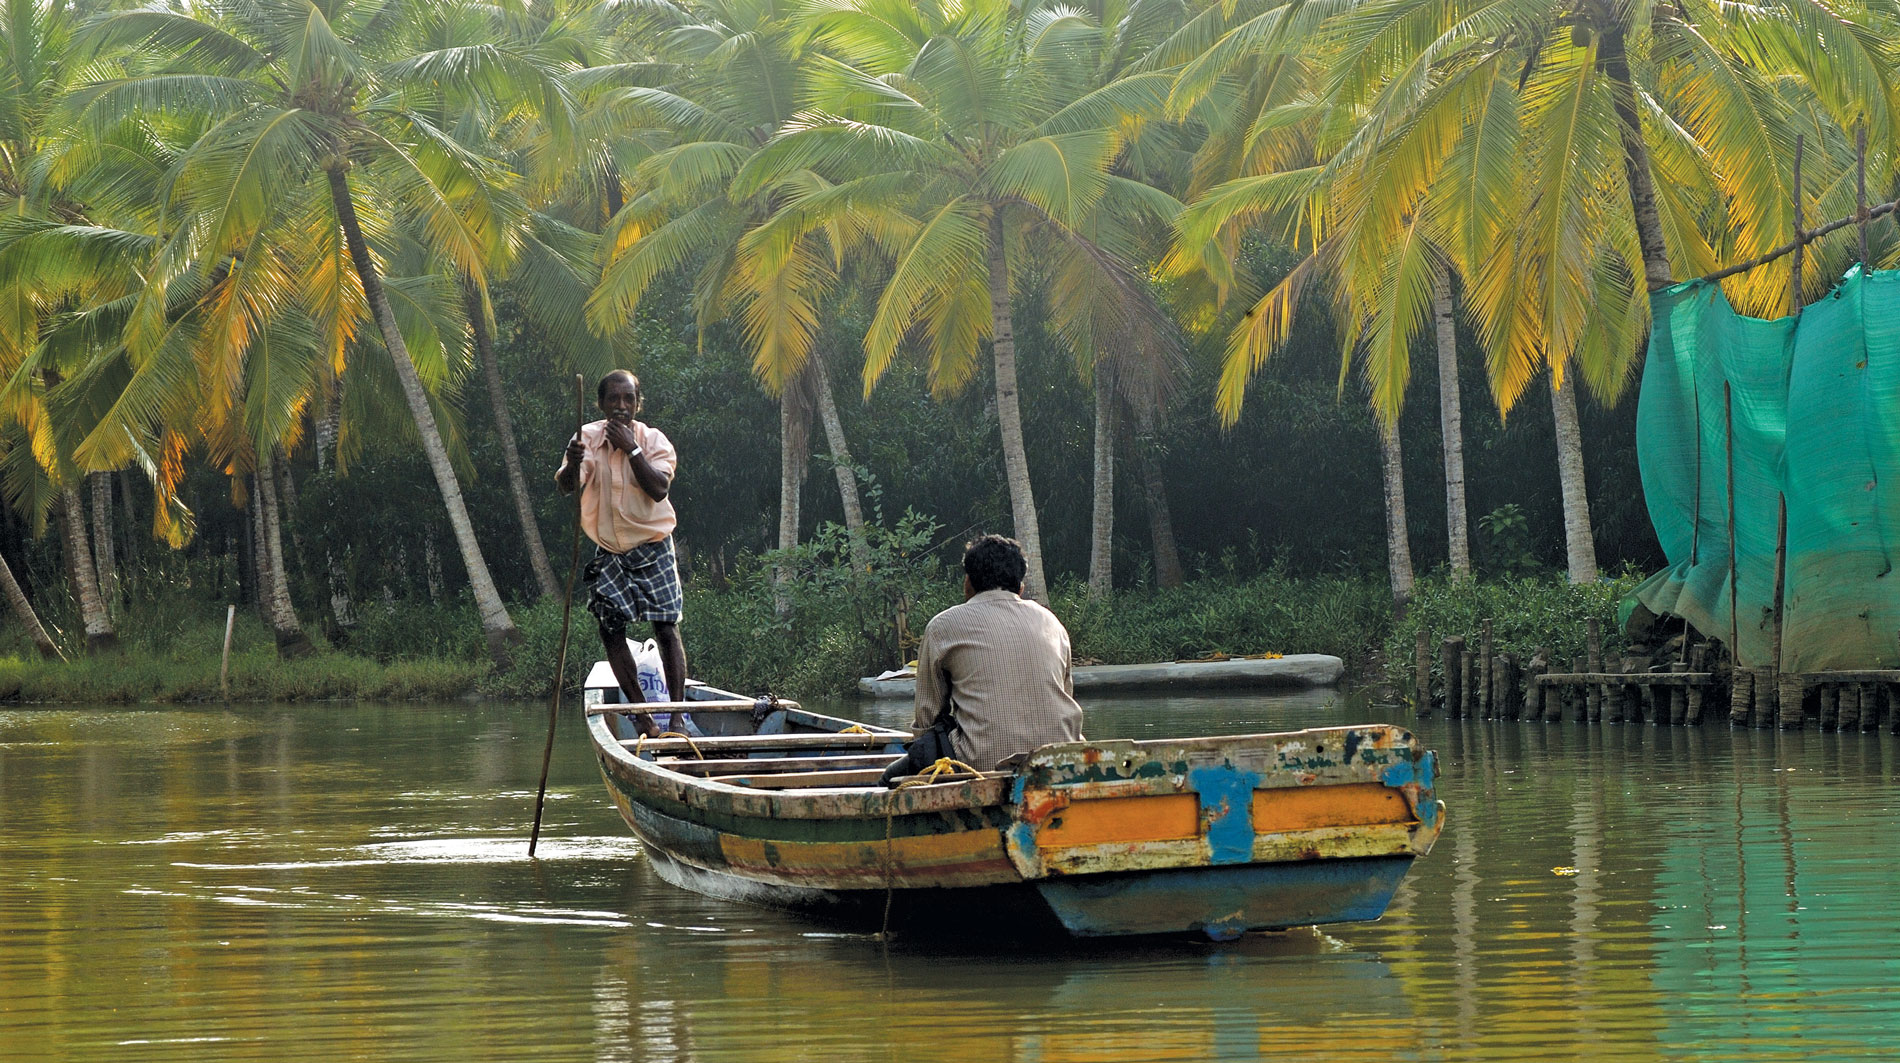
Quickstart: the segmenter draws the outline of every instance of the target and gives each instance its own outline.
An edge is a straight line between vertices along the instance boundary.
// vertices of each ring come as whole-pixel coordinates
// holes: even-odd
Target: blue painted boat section
[[[1199,796],[1201,817],[1212,863],[1218,865],[1248,863],[1252,858],[1255,834],[1252,820],[1252,796],[1261,779],[1256,772],[1238,770],[1230,764],[1197,767],[1188,773],[1188,786]]]
[[[1085,937],[1200,931],[1215,940],[1231,940],[1248,930],[1379,919],[1413,859],[1409,855],[1320,862],[1256,864],[1040,880],[1035,885],[1069,933]]]

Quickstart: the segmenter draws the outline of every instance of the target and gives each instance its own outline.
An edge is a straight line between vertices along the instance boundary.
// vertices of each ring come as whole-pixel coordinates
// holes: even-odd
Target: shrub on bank
[[[1420,581],[1403,620],[1392,626],[1383,644],[1388,676],[1400,689],[1409,691],[1413,683],[1416,634],[1422,629],[1430,635],[1434,677],[1441,682],[1440,639],[1461,635],[1475,652],[1483,620],[1492,620],[1494,653],[1510,652],[1527,661],[1539,648],[1550,650],[1553,668],[1585,653],[1589,619],[1600,620],[1605,658],[1618,656],[1625,646],[1616,617],[1618,604],[1642,580],[1639,574],[1627,572],[1588,584],[1572,584],[1560,576],[1522,577],[1453,583],[1440,577]]]
[[[1638,579],[1631,574],[1576,587],[1553,575],[1451,584],[1441,579],[1422,580],[1405,619],[1394,624],[1385,582],[1371,577],[1333,576],[1302,578],[1271,570],[1255,576],[1210,575],[1174,589],[1138,588],[1092,602],[1077,581],[1060,582],[1052,591],[1052,607],[1068,628],[1077,659],[1113,664],[1258,654],[1316,652],[1340,656],[1353,679],[1374,678],[1380,657],[1402,690],[1410,686],[1414,634],[1423,628],[1436,640],[1453,633],[1475,638],[1482,620],[1492,618],[1496,648],[1526,656],[1545,646],[1560,663],[1583,651],[1587,619],[1603,620],[1606,656],[1621,652],[1615,606]],[[873,535],[874,570],[861,574],[848,562],[849,544],[840,534],[822,535],[795,551],[745,559],[720,586],[702,572],[687,584],[685,634],[691,674],[714,685],[749,694],[771,691],[799,698],[848,694],[859,677],[910,661],[928,617],[962,599],[955,576],[934,561],[932,526],[900,523],[898,529]],[[344,643],[333,649],[313,630],[320,654],[301,661],[278,661],[269,632],[250,609],[239,610],[229,675],[233,701],[446,700],[470,695],[537,700],[549,696],[562,628],[561,602],[547,599],[511,610],[523,639],[506,669],[488,663],[473,604],[464,597],[441,603],[368,603]],[[132,604],[120,625],[125,651],[102,659],[72,653],[69,663],[41,662],[16,630],[0,636],[0,700],[94,704],[217,701],[225,608],[171,594]],[[593,617],[575,603],[564,678],[573,692],[601,652]]]

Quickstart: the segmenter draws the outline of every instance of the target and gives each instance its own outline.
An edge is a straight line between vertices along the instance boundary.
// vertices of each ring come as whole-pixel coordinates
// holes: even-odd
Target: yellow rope
[[[835,733],[844,734],[866,734],[873,733],[860,724],[854,724]]]
[[[966,763],[947,757],[939,759],[922,772],[900,783],[898,789],[934,784],[940,781],[945,782],[962,781],[957,778],[942,778],[947,775],[952,776],[966,775],[980,778],[981,772]]]
[[[690,736],[679,732],[667,731],[655,736],[657,739],[678,738],[686,741],[697,759],[706,760],[702,752]],[[636,743],[633,754],[637,759],[641,754],[645,742],[649,736],[643,733]]]
[[[894,890],[895,867],[893,830],[896,811],[896,802],[894,793],[887,800],[884,866],[886,885],[882,925],[876,939],[887,944],[890,939],[890,920]],[[898,784],[897,790],[943,782],[964,781],[959,777],[966,775],[972,778],[981,778],[981,773],[970,765],[945,756],[939,759],[921,773]],[[959,778],[942,778],[947,775]]]

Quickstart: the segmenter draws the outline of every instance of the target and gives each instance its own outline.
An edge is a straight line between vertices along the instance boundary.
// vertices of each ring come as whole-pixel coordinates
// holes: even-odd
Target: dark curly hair
[[[617,377],[623,377],[630,381],[634,388],[635,400],[635,412],[637,413],[643,405],[643,394],[640,382],[637,376],[627,369],[616,369],[605,374],[597,384],[597,403],[604,403],[608,381]]]
[[[1017,592],[1022,588],[1027,567],[1021,544],[1013,539],[990,533],[967,543],[962,565],[974,592],[999,589]]]

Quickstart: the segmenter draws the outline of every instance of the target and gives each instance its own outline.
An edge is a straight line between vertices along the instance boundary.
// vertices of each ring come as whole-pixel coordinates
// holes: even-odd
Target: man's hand
[[[640,446],[632,423],[611,419],[605,423],[605,437],[612,446],[620,451],[631,452]]]
[[[570,466],[579,467],[584,457],[585,449],[578,434],[571,438],[565,450],[565,463]]]

